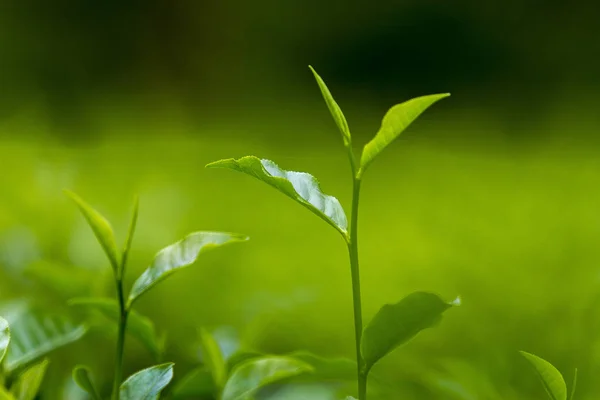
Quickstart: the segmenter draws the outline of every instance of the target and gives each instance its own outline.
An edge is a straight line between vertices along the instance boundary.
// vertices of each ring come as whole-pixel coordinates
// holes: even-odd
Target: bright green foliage
[[[109,222],[98,212],[90,206],[76,194],[69,191],[64,191],[77,205],[93,231],[98,241],[104,250],[115,272],[120,269],[120,258],[118,249],[115,240],[113,230]]]
[[[444,98],[449,96],[449,94],[436,94],[415,98],[394,106],[386,113],[382,121],[382,125],[376,135],[370,142],[365,145],[361,158],[361,171],[363,172],[383,150],[399,136],[419,115],[436,102]]]
[[[567,400],[567,388],[563,377],[559,371],[551,364],[547,361],[539,357],[529,353],[523,351],[519,352],[525,357],[534,368],[544,387],[550,399],[555,400]]]
[[[224,400],[245,400],[252,399],[254,394],[263,387],[281,380],[314,370],[311,366],[301,361],[289,357],[275,356],[267,356],[261,358],[249,360],[237,366],[233,371],[224,388],[221,399]]]
[[[162,349],[161,340],[157,334],[153,321],[134,310],[130,310],[128,316],[127,331],[145,346],[155,359],[159,359],[162,353]],[[119,306],[116,300],[108,298],[76,298],[70,300],[69,304],[75,306],[82,306],[97,310],[113,322],[119,323]]]
[[[48,360],[46,359],[30,367],[18,376],[16,381],[11,388],[11,393],[15,400],[33,400],[35,399],[40,387],[47,369],[48,364]]]
[[[200,343],[205,367],[210,371],[214,384],[219,391],[224,387],[227,374],[227,369],[226,364],[218,344],[212,335],[205,329],[203,328],[199,329]]]
[[[91,396],[93,400],[100,400],[102,399],[93,382],[91,378],[91,372],[89,368],[84,366],[78,365],[73,370],[72,376],[77,385]]]
[[[413,337],[421,331],[434,325],[439,322],[443,313],[453,305],[445,302],[435,294],[423,292],[416,292],[407,296],[397,303],[384,305],[373,318],[364,330],[361,346],[362,354],[367,371],[380,359]]]
[[[130,293],[128,303],[128,308],[144,293],[160,282],[179,270],[194,263],[199,255],[204,251],[227,244],[237,242],[249,240],[247,236],[232,233],[214,232],[196,232],[190,234],[180,241],[169,246],[160,251],[156,256],[151,266],[147,268],[135,282]]]
[[[287,171],[282,169],[272,161],[251,156],[247,156],[239,159],[227,159],[214,162],[206,166],[210,168],[227,168],[248,174],[266,183],[299,203],[330,224],[345,236],[348,224],[346,215],[340,203],[335,197],[324,194],[321,190],[318,181],[310,174],[301,172]]]
[[[134,205],[131,219],[126,240],[122,254],[122,270],[126,266],[134,235],[138,217],[139,211],[139,199],[137,195],[134,201]],[[124,273],[121,269],[121,278]]]
[[[1,364],[6,354],[10,341],[10,330],[8,322],[4,319],[0,317],[0,364]]]
[[[158,399],[161,392],[170,382],[173,377],[173,363],[167,363],[158,365],[139,371],[128,378],[120,387],[120,400],[153,400]]]
[[[342,135],[345,146],[351,148],[351,136],[348,124],[344,115],[342,111],[334,99],[324,81],[317,73],[312,66],[308,66],[314,75],[324,99],[334,120],[340,131]]]

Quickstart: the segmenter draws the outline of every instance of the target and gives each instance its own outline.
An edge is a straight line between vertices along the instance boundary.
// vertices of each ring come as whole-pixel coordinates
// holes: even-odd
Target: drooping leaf
[[[64,191],[77,205],[90,226],[98,241],[104,250],[115,272],[118,271],[120,267],[120,259],[112,228],[109,222],[98,212],[89,205],[77,195],[70,191]]]
[[[0,317],[0,364],[1,364],[6,354],[10,341],[10,330],[8,322],[4,318]]]
[[[83,390],[89,394],[94,400],[102,400],[102,399],[91,378],[91,372],[89,368],[85,366],[79,365],[73,369],[72,375],[73,379],[78,386]]]
[[[11,388],[11,393],[16,400],[34,400],[38,392],[44,377],[48,364],[48,360],[46,359],[30,367],[18,376],[16,381]]]
[[[364,330],[361,346],[361,350],[367,369],[371,368],[377,361],[413,337],[421,331],[434,325],[441,320],[443,312],[453,305],[444,301],[435,294],[423,292],[416,292],[407,296],[397,303],[384,305],[373,318]]]
[[[75,323],[70,319],[64,316],[58,315],[40,315],[36,313],[25,312],[14,316],[14,320],[9,320],[11,328],[11,340],[5,362],[5,369],[9,372],[16,370],[30,363],[54,350],[78,340],[86,333],[87,329],[85,325]]]
[[[317,73],[312,66],[309,66],[317,82],[323,97],[332,116],[342,135],[343,140],[346,147],[351,147],[351,136],[348,124],[344,115],[342,111],[339,106],[334,99],[324,81]]]
[[[320,381],[356,380],[356,362],[345,358],[327,358],[321,357],[306,351],[294,351],[296,352],[289,353],[288,356],[306,363],[314,368],[313,373],[307,376],[309,380],[314,379]]]
[[[567,388],[563,377],[559,371],[551,364],[547,361],[539,357],[529,353],[523,351],[519,352],[525,357],[534,368],[544,387],[549,397],[553,400],[567,400]]]
[[[365,145],[361,158],[361,171],[364,171],[382,151],[400,135],[412,122],[418,118],[420,114],[436,102],[444,98],[449,96],[449,94],[435,94],[412,99],[400,104],[393,106],[385,115],[382,121],[381,127],[373,139]]]
[[[162,352],[161,340],[157,334],[156,330],[152,321],[135,310],[131,309],[128,316],[127,323],[127,332],[137,339],[145,346],[155,359],[159,359]],[[85,307],[96,310],[116,324],[118,324],[120,317],[119,305],[115,299],[107,298],[76,298],[69,300],[68,305]]]
[[[289,357],[277,356],[268,356],[263,358],[253,359],[245,362],[237,366],[232,373],[225,385],[222,396],[222,400],[246,400],[251,399],[256,392],[263,387],[281,380],[314,370],[311,366],[301,361]]]
[[[335,197],[326,195],[321,191],[318,181],[311,175],[307,173],[283,170],[272,161],[251,156],[247,156],[239,159],[225,159],[208,164],[207,168],[227,168],[248,174],[266,183],[302,205],[324,220],[345,236],[347,231],[347,217],[340,203]]]
[[[213,336],[205,329],[201,328],[199,331],[201,348],[205,366],[206,366],[211,373],[216,387],[220,390],[223,388],[226,379],[227,369],[224,358],[218,345]]]
[[[158,399],[161,392],[170,382],[173,377],[173,363],[165,363],[142,370],[129,377],[120,387],[120,400],[153,400]]]
[[[204,251],[227,244],[249,240],[247,236],[238,234],[221,232],[210,232],[203,231],[191,233],[183,239],[161,250],[156,256],[151,266],[147,268],[135,282],[130,293],[128,303],[128,308],[144,293],[160,282],[179,270],[194,263],[199,255]]]
[[[139,199],[137,195],[134,201],[134,205],[131,219],[128,231],[128,234],[125,243],[122,255],[122,269],[124,269],[126,265],[128,259],[129,251],[130,251],[137,222],[139,210]],[[124,270],[120,272],[124,275]]]
[[[213,399],[217,390],[211,373],[205,366],[201,366],[194,369],[189,372],[182,378],[178,379],[172,391],[173,397],[176,398],[189,399],[187,398]]]

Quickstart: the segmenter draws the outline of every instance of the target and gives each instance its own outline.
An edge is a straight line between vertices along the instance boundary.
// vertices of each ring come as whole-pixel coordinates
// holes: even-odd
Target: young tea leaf
[[[109,222],[99,213],[73,192],[69,191],[64,191],[77,205],[90,226],[98,241],[104,250],[112,266],[114,271],[118,271],[120,266],[119,255],[112,228]]]
[[[10,341],[10,330],[8,322],[4,319],[0,317],[0,364],[1,364],[6,354]]]
[[[323,194],[318,182],[312,175],[301,172],[286,171],[280,168],[272,161],[251,156],[247,156],[239,159],[227,159],[214,162],[207,165],[208,168],[227,168],[248,174],[266,183],[299,203],[327,222],[345,236],[347,232],[347,217],[339,201],[335,197]]]
[[[93,400],[102,400],[102,399],[93,382],[91,378],[91,373],[90,369],[84,366],[78,365],[73,370],[72,375],[73,379],[77,385],[91,396]]]
[[[416,335],[421,331],[434,325],[441,320],[443,312],[453,305],[444,301],[435,294],[423,292],[416,292],[407,296],[397,303],[384,305],[373,318],[364,330],[361,346],[362,355],[368,371],[380,359]]]
[[[525,357],[534,368],[544,387],[551,400],[567,400],[567,388],[563,377],[559,371],[551,364],[547,361],[539,357],[529,353],[523,351],[519,352]]]
[[[162,390],[169,384],[173,377],[173,363],[165,363],[142,370],[129,377],[120,387],[120,391],[119,400],[154,400],[158,398]]]
[[[365,145],[361,158],[361,171],[363,172],[382,151],[391,143],[415,120],[428,108],[436,102],[444,98],[449,96],[449,94],[435,94],[412,99],[400,104],[394,106],[385,114],[380,128],[376,135],[370,142]]]
[[[44,377],[48,364],[48,360],[46,359],[32,366],[19,375],[16,381],[11,388],[11,393],[16,400],[34,400],[38,392]]]
[[[148,318],[134,310],[130,310],[127,325],[127,332],[137,339],[145,346],[155,359],[159,359],[161,355],[162,351],[161,341],[156,332],[153,322]],[[85,307],[98,310],[106,317],[116,324],[119,322],[120,314],[119,305],[115,299],[105,298],[76,298],[69,301],[69,305]]]
[[[324,81],[317,73],[312,66],[309,66],[317,82],[323,97],[332,116],[342,135],[343,140],[346,147],[351,147],[351,136],[348,124],[344,115],[342,111],[339,106],[334,99]]]
[[[123,270],[125,267],[128,259],[129,251],[130,251],[137,222],[139,210],[139,199],[137,195],[134,201],[134,205],[131,219],[128,231],[127,239],[126,239],[122,255],[122,263],[121,274],[125,274]]]
[[[160,251],[155,257],[153,262],[134,283],[129,296],[128,304],[128,308],[144,293],[160,282],[179,270],[194,263],[199,255],[204,251],[227,244],[249,240],[247,236],[233,233],[215,232],[196,232],[190,234],[180,241],[169,246]]]
[[[235,368],[225,385],[221,399],[224,400],[246,400],[251,398],[257,391],[263,387],[281,380],[302,374],[313,370],[311,366],[301,361],[289,357],[277,356],[269,356],[261,358],[254,359],[244,362]]]
[[[208,331],[203,328],[199,330],[201,348],[205,366],[206,366],[211,373],[213,379],[216,387],[220,390],[222,389],[225,383],[227,372],[227,367],[219,346],[212,335]]]

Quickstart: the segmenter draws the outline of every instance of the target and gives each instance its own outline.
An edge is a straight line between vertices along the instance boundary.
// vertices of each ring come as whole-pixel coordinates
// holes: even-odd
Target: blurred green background
[[[349,210],[350,173],[340,139],[307,65],[314,65],[345,112],[357,144],[364,144],[376,131],[387,107],[415,96],[443,92],[453,95],[426,112],[367,172],[363,188],[360,235],[365,319],[369,319],[383,303],[396,301],[413,290],[435,291],[449,300],[460,294],[464,306],[450,311],[440,326],[424,333],[376,367],[381,381],[403,399],[544,399],[543,388],[517,351],[524,349],[550,360],[570,379],[579,366],[578,399],[597,399],[600,395],[600,215],[600,142],[597,138],[600,77],[599,4],[552,1],[477,2],[473,1],[262,1],[8,0],[0,3],[0,300],[5,303],[23,298],[58,312],[74,313],[66,305],[67,298],[111,290],[108,264],[85,222],[61,191],[67,187],[78,193],[111,219],[120,241],[125,237],[133,195],[140,194],[140,217],[127,280],[132,283],[158,250],[194,230],[220,230],[247,233],[252,241],[206,254],[195,266],[175,276],[141,300],[138,307],[168,334],[167,359],[177,361],[177,377],[197,364],[196,328],[230,326],[257,349],[278,354],[304,348],[324,356],[353,356],[353,336],[350,279],[345,246],[333,230],[282,195],[241,174],[203,169],[210,160],[251,154],[275,160],[282,168],[309,172]],[[110,385],[114,341],[111,334],[93,331],[82,342],[54,353],[46,398],[67,396],[51,382],[66,382],[74,363],[87,362],[95,368],[103,385]],[[126,374],[153,362],[143,349],[129,340]]]

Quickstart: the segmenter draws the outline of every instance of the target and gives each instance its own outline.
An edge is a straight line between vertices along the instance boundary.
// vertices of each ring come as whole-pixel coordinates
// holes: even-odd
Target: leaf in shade
[[[105,252],[115,272],[120,270],[120,259],[112,228],[109,222],[98,212],[90,206],[76,194],[70,191],[64,191],[77,205],[90,226],[98,241],[101,245]]]
[[[134,283],[129,296],[128,305],[129,310],[134,301],[157,284],[179,270],[194,263],[202,252],[217,247],[231,243],[246,241],[248,240],[248,236],[233,233],[200,231],[192,233],[187,236],[183,239],[163,249],[156,255],[152,265],[145,270],[142,274]]]
[[[165,363],[141,370],[128,378],[120,387],[120,400],[153,400],[158,399],[161,392],[170,382],[173,377],[173,363]]]
[[[340,203],[335,197],[326,195],[321,191],[318,181],[311,175],[307,173],[282,170],[272,161],[251,156],[247,156],[239,159],[225,159],[208,164],[207,168],[225,168],[235,170],[252,176],[273,187],[302,205],[324,220],[345,236],[347,232],[347,217]]]
[[[351,136],[348,124],[344,115],[338,104],[337,104],[325,83],[321,77],[317,73],[312,66],[309,66],[317,82],[323,97],[332,116],[342,135],[343,140],[346,147],[351,147]]]
[[[439,100],[449,96],[449,94],[438,94],[419,97],[394,106],[385,114],[380,128],[375,137],[365,145],[361,158],[361,171],[364,171],[383,150],[391,143],[415,120],[428,108]]]
[[[127,332],[137,339],[145,346],[155,359],[159,359],[161,355],[162,351],[161,341],[156,332],[153,322],[148,318],[134,310],[130,310],[127,322]],[[119,305],[115,299],[107,298],[75,298],[68,301],[69,305],[76,306],[82,306],[100,311],[103,315],[118,325],[119,317]]]
[[[33,400],[35,399],[40,387],[47,369],[48,364],[48,360],[46,359],[30,367],[18,376],[16,381],[11,388],[11,393],[16,400]]]
[[[79,365],[73,369],[72,375],[73,379],[78,386],[83,390],[89,394],[94,400],[100,400],[102,399],[91,378],[91,372],[89,368],[85,366]]]
[[[327,358],[321,357],[306,351],[296,351],[288,354],[289,357],[302,361],[312,366],[314,370],[312,374],[306,376],[308,380],[327,381],[352,380],[356,380],[356,362],[345,358]]]
[[[8,322],[3,318],[0,317],[0,366],[6,354],[10,341],[10,330]]]
[[[416,292],[407,296],[397,303],[384,305],[373,318],[364,330],[361,345],[361,352],[368,371],[378,360],[409,340],[421,331],[434,325],[440,321],[443,313],[453,305],[459,302],[447,303],[434,294],[423,292]]]
[[[204,366],[193,369],[182,378],[178,379],[172,391],[173,397],[177,399],[179,398],[186,399],[190,398],[211,399],[215,398],[217,391],[211,372]]]
[[[289,357],[277,356],[269,356],[247,361],[237,366],[233,371],[225,385],[222,395],[222,400],[244,400],[251,399],[256,392],[263,387],[276,382],[307,372],[312,372],[313,368],[309,365],[301,361]]]
[[[225,383],[227,372],[227,368],[223,356],[219,347],[213,336],[205,329],[201,328],[199,331],[200,341],[204,363],[204,364],[211,373],[215,384],[219,391],[222,389]]]
[[[567,400],[567,389],[566,384],[562,375],[554,366],[547,361],[539,357],[529,353],[523,351],[519,352],[525,357],[534,368],[544,387],[549,397],[553,400]]]

